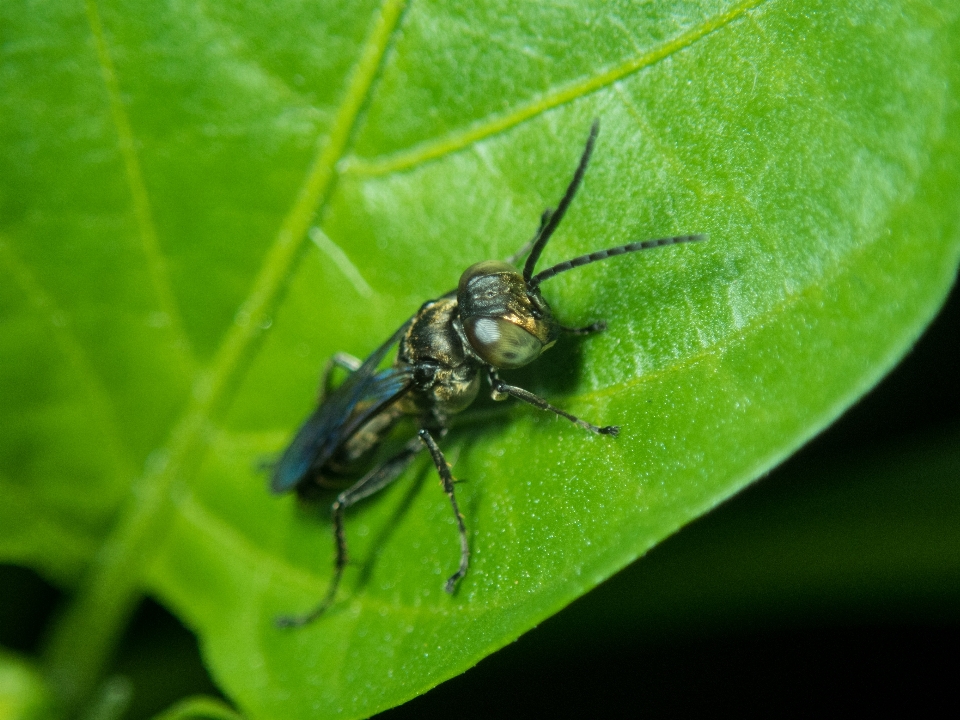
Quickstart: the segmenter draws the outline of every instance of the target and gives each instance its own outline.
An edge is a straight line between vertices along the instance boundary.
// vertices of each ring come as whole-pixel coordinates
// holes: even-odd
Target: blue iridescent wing
[[[390,368],[377,372],[377,368],[392,346],[397,343],[409,325],[409,320],[366,359],[360,367],[346,378],[343,383],[329,394],[299,429],[293,440],[274,466],[270,484],[271,491],[278,494],[292,490],[313,471],[324,466],[344,443],[350,439],[364,424],[409,389],[412,379],[411,372],[402,369]]]

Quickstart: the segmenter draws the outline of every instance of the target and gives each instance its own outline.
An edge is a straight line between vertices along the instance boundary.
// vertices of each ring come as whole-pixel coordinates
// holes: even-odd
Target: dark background
[[[960,294],[955,288],[938,318],[900,366],[840,420],[773,473],[655,548],[643,559],[473,669],[401,707],[382,714],[382,718],[512,718],[563,715],[602,716],[634,712],[653,717],[697,712],[744,711],[917,710],[956,708],[960,673]],[[195,638],[161,606],[148,599],[140,608],[116,659],[114,672],[130,679],[134,690],[127,719],[148,718],[189,693],[218,694],[200,660]],[[28,655],[36,653],[61,594],[30,570],[0,565],[0,646]]]

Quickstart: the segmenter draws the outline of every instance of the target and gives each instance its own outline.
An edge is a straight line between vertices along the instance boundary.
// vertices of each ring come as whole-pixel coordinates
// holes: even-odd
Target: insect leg
[[[572,328],[564,326],[559,326],[562,332],[578,336],[591,334],[604,331],[607,327],[607,323],[604,321],[598,321],[590,325],[578,328]]]
[[[501,400],[507,396],[511,396],[541,409],[550,411],[569,420],[580,427],[595,433],[615,436],[619,434],[619,426],[597,426],[585,421],[554,406],[538,396],[524,389],[510,385],[502,381],[493,368],[488,368],[488,379],[490,383],[494,400]]]
[[[344,511],[361,500],[377,492],[397,478],[423,448],[420,437],[410,439],[399,453],[368,473],[349,488],[338,495],[337,499],[331,506],[335,544],[335,555],[334,572],[326,594],[321,602],[313,609],[304,615],[296,616],[278,616],[275,622],[278,627],[298,627],[308,624],[325,612],[334,601],[348,557],[343,521]]]
[[[445,591],[452,594],[457,582],[464,576],[468,568],[470,554],[466,528],[455,497],[454,488],[454,481],[448,465],[440,449],[428,430],[422,428],[419,432],[419,437],[429,451],[443,484],[444,489],[450,500],[458,526],[461,546],[461,555],[459,569],[446,581]]]
[[[553,208],[546,208],[542,214],[539,226],[536,232],[531,239],[526,242],[520,249],[506,259],[507,263],[515,265],[527,255],[540,235],[553,213]]]
[[[518,250],[507,258],[505,262],[515,265],[529,253],[552,216],[554,209],[548,208],[542,213],[540,224],[537,233]],[[447,298],[457,296],[457,287],[442,295],[441,298]]]
[[[321,377],[319,397],[318,399],[321,403],[332,390],[332,374],[335,367],[339,367],[350,372],[356,371],[361,365],[362,361],[355,357],[345,352],[337,352],[328,360],[324,367]]]

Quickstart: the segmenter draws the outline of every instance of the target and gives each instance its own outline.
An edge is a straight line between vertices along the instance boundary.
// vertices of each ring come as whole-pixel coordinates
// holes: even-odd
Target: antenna
[[[541,228],[526,260],[523,270],[523,277],[525,282],[530,287],[531,278],[536,264],[546,244],[561,221],[581,182],[591,155],[599,129],[599,119],[595,119],[591,127],[587,142],[575,173],[563,197],[558,205]]]
[[[677,244],[706,241],[709,236],[702,234],[661,238],[631,243],[604,250],[598,251],[560,263],[541,272],[526,281],[527,287],[532,290],[538,287],[540,283],[568,270],[619,255],[634,252]]]

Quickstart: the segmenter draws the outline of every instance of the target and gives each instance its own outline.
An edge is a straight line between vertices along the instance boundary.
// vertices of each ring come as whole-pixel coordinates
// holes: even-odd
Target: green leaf
[[[960,455],[960,427],[953,428],[870,452],[840,453],[840,457],[797,458],[777,470],[778,477],[758,484],[658,546],[644,561],[633,565],[538,629],[542,655],[562,655],[574,647],[608,639],[634,638],[638,646],[647,646],[662,638],[695,637],[741,627],[783,626],[825,616],[839,623],[850,617],[859,625],[872,622],[934,622],[939,616],[953,623],[960,594]]]
[[[200,696],[195,696],[183,700],[156,716],[154,720],[243,720],[241,716],[219,699]]]
[[[51,708],[51,695],[39,671],[25,660],[11,653],[0,650],[0,717],[4,720],[41,720],[49,716]]]
[[[1,8],[0,309],[3,316],[0,424],[0,557],[31,565],[65,585],[79,582],[77,600],[53,634],[48,656],[62,694],[75,701],[90,684],[142,586],[164,599],[199,633],[214,676],[249,717],[365,716],[422,692],[511,641],[785,458],[879,379],[918,337],[954,280],[960,247],[956,199],[960,177],[958,15],[949,3],[851,5],[781,2],[552,7],[486,2],[459,8],[423,3],[197,6],[96,5]],[[710,233],[711,242],[612,260],[551,279],[544,291],[564,323],[609,322],[604,335],[560,344],[534,366],[507,378],[592,421],[622,425],[620,438],[594,437],[527,407],[482,405],[465,416],[444,443],[471,538],[471,569],[453,598],[441,591],[459,553],[454,518],[426,460],[347,516],[352,560],[337,604],[310,628],[281,633],[272,619],[316,604],[329,579],[333,549],[326,513],[269,496],[256,461],[279,451],[312,405],[319,368],[335,350],[365,356],[426,300],[448,290],[469,263],[509,255],[531,234],[543,209],[558,202],[595,116],[602,133],[583,187],[546,254],[544,264],[636,239],[688,232]]]
[[[884,667],[910,681],[912,668],[937,667],[941,653],[922,654],[935,637],[949,637],[960,603],[960,427],[954,423],[932,433],[917,434],[916,422],[903,427],[908,435],[893,445],[863,436],[862,429],[882,418],[896,425],[897,408],[885,413],[881,398],[898,400],[899,410],[930,406],[918,399],[897,397],[905,385],[923,393],[935,379],[950,394],[960,386],[949,381],[960,348],[943,316],[938,321],[944,358],[931,358],[931,337],[923,338],[926,376],[921,379],[902,366],[897,378],[874,390],[864,405],[770,475],[658,545],[650,553],[470,671],[394,712],[393,717],[443,717],[451,707],[483,707],[487,716],[510,715],[513,708],[622,707],[640,703],[648,714],[678,706],[700,708],[720,697],[751,696],[781,681],[803,688],[809,697],[832,697],[834,675],[817,658],[856,664],[846,682],[872,679]],[[717,690],[705,698],[677,691],[697,671]],[[790,648],[772,664],[778,648]],[[916,355],[906,362],[917,370]],[[722,662],[733,653],[737,663]]]

